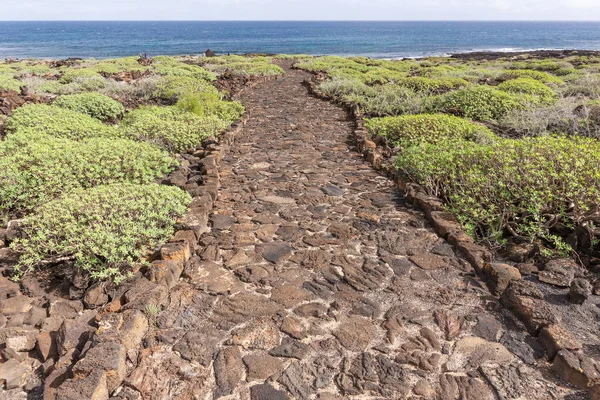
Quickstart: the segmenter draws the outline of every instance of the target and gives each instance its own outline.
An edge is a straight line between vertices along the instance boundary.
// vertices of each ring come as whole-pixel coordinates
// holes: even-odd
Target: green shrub
[[[18,133],[8,136],[0,145],[0,214],[8,212],[20,212],[29,210],[75,188],[88,188],[100,185],[119,182],[148,183],[167,174],[175,167],[176,163],[167,153],[150,144],[124,139],[115,139],[95,138],[77,141],[42,134]]]
[[[70,69],[66,71],[60,79],[59,82],[65,84],[78,83],[85,90],[90,91],[94,91],[103,88],[105,85],[105,80],[99,73],[94,70],[90,68],[80,68],[76,69]]]
[[[378,85],[370,87],[366,86],[365,92],[354,93],[344,96],[345,99],[358,105],[366,114],[374,116],[386,116],[408,114],[418,114],[424,111],[425,96],[409,88],[389,84],[387,85]]]
[[[20,81],[14,78],[10,75],[0,75],[0,91],[5,90],[7,91],[10,90],[18,92],[21,90],[22,84]]]
[[[73,82],[77,79],[84,78],[96,78],[103,79],[101,75],[96,71],[90,68],[80,68],[76,69],[70,69],[65,72],[60,79],[60,82],[65,84]]]
[[[385,68],[379,67],[375,67],[371,69],[361,77],[361,80],[370,85],[377,84],[396,83],[405,78],[406,78],[406,73]]]
[[[336,69],[345,68],[353,69],[354,70],[365,73],[369,71],[370,67],[364,64],[354,61],[350,59],[336,56],[326,56],[322,57],[316,57],[302,61],[296,64],[297,67],[303,69],[315,72],[323,72],[328,73]]]
[[[117,128],[103,124],[101,121],[84,114],[55,106],[42,104],[34,104],[32,105],[27,105],[17,108],[6,124],[6,131],[10,133],[27,131],[34,133],[44,133],[54,136],[77,140],[94,137],[108,137],[112,138],[122,136]]]
[[[564,134],[591,137],[600,139],[600,119],[594,113],[594,108],[590,107],[583,107],[582,103],[576,99],[568,96],[567,98],[561,99],[555,104],[551,106],[524,110],[517,110],[509,113],[499,121],[499,126],[504,129],[509,131],[512,135],[527,136],[538,136],[550,134]]]
[[[197,148],[205,138],[216,136],[229,127],[230,123],[215,116],[201,117],[191,112],[183,111],[176,107],[141,107],[125,115],[122,125],[123,132],[129,136],[141,140],[146,140],[157,144],[168,150],[179,152],[191,151]]]
[[[532,98],[517,95],[504,92],[495,88],[484,86],[476,86],[444,94],[433,98],[427,108],[431,111],[436,112],[441,112],[463,117],[470,119],[483,121],[496,120],[512,110],[526,108],[526,105],[533,102]]]
[[[16,269],[20,274],[32,270],[41,264],[62,257],[74,258],[76,267],[91,274],[94,279],[110,278],[119,281],[130,274],[134,265],[141,262],[148,252],[171,237],[174,232],[175,219],[184,214],[191,201],[189,194],[176,187],[153,184],[144,185],[130,184],[114,184],[85,190],[81,189],[75,190],[55,200],[41,206],[31,215],[26,217],[21,226],[27,238],[13,242],[12,247],[22,254]]]
[[[103,60],[93,65],[91,68],[97,72],[103,74],[111,75],[116,74],[123,72],[138,72],[142,73],[148,70],[148,67],[140,65],[138,61],[138,57],[125,57],[127,58],[109,59]]]
[[[499,79],[503,81],[506,80],[521,78],[529,78],[537,80],[546,83],[564,84],[564,81],[557,77],[545,72],[536,71],[532,70],[509,70],[504,72],[500,75]]]
[[[114,100],[107,96],[97,93],[84,93],[80,94],[77,94],[58,97],[53,104],[59,107],[82,113],[103,121],[116,120],[124,114],[125,110],[122,104]]]
[[[397,167],[415,181],[423,185],[430,194],[442,197],[447,203],[448,209],[454,212],[465,226],[476,229],[484,238],[490,238],[494,241],[500,240],[504,229],[509,229],[520,235],[533,239],[538,238],[558,242],[547,230],[551,223],[558,222],[571,226],[584,219],[587,213],[594,211],[600,200],[600,143],[595,139],[555,137],[505,139],[484,145],[463,141],[450,141],[434,144],[422,144],[400,154],[397,160]]]
[[[471,85],[468,81],[460,78],[437,78],[415,77],[409,77],[398,81],[398,85],[410,88],[418,92],[429,93],[441,93]]]
[[[461,139],[485,143],[495,140],[495,135],[487,128],[481,125],[468,120],[450,115],[438,114],[422,114],[418,115],[412,115],[367,119],[364,124],[371,134],[383,136],[387,138],[393,145],[405,148],[424,142],[431,143],[435,143],[449,139]]]
[[[13,77],[17,75],[18,74],[16,70],[10,66],[5,64],[0,64],[0,75],[8,75]]]
[[[43,78],[35,77],[29,77],[27,78],[22,78],[23,83],[32,93],[41,94],[47,94],[47,93],[60,95],[71,94],[81,92],[85,89],[78,83],[74,82],[67,84],[61,84],[60,82],[52,80],[44,80]]]
[[[12,64],[14,68],[18,71],[18,75],[23,76],[43,76],[49,74],[55,74],[59,72],[52,68],[47,64],[43,62],[32,62],[34,63],[26,62],[22,62],[20,63]]]
[[[334,78],[321,83],[318,88],[321,92],[335,98],[342,97],[349,95],[362,95],[366,93],[371,89],[361,80],[351,79]]]
[[[553,90],[540,81],[530,78],[519,78],[506,81],[497,86],[498,89],[511,93],[530,95],[537,99],[536,104],[542,104],[549,105],[555,103],[558,96]]]
[[[152,68],[154,72],[160,75],[169,76],[189,77],[209,81],[213,81],[217,78],[214,74],[199,66],[187,64],[181,62],[171,57],[161,56],[163,57],[155,57],[153,60]]]
[[[213,92],[204,93],[192,92],[181,96],[176,106],[183,111],[191,112],[201,117],[210,116],[215,116],[230,123],[237,121],[244,114],[244,108],[241,103],[222,100],[219,95]]]
[[[227,63],[225,64],[207,64],[206,68],[216,73],[221,74],[227,72],[241,76],[268,76],[281,75],[284,71],[277,65],[265,62],[257,62],[250,58],[249,61]]]
[[[563,95],[568,96],[579,96],[588,97],[594,99],[600,99],[600,74],[586,74],[579,77],[570,83],[565,87],[562,90]]]
[[[213,93],[218,94],[218,90],[208,82],[206,80],[202,80],[186,76],[164,76],[157,83],[153,95],[158,98],[167,100],[178,97],[185,93],[193,92],[206,93]]]

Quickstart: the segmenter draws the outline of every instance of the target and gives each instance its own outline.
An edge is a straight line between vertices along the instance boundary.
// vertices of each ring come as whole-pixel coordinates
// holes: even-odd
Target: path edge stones
[[[303,81],[311,96],[340,105],[345,109],[354,122],[353,139],[358,151],[370,163],[373,168],[394,181],[397,187],[412,206],[423,212],[437,234],[454,246],[498,298],[503,306],[509,310],[528,327],[529,333],[540,341],[545,350],[548,361],[552,364],[552,370],[562,379],[578,388],[588,390],[588,399],[600,400],[600,378],[597,371],[600,367],[582,351],[582,346],[568,329],[550,314],[540,293],[530,287],[529,282],[511,278],[498,291],[499,271],[508,265],[493,263],[493,254],[489,249],[474,242],[473,238],[469,236],[453,214],[445,211],[443,201],[437,197],[428,195],[423,186],[408,180],[397,170],[389,160],[391,154],[390,149],[385,146],[385,137],[371,137],[364,125],[363,115],[358,105],[342,99],[332,97],[320,91],[317,86],[327,77],[321,73],[312,73],[313,79]],[[549,318],[539,318],[545,315]]]

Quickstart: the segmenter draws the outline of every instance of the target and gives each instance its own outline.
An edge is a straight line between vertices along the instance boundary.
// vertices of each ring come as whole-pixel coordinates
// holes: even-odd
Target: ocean
[[[163,22],[84,22],[0,22],[0,58],[47,58],[88,57],[103,58],[135,55],[141,53],[151,55],[174,55],[197,54],[209,49],[219,53],[276,53],[326,55],[361,55],[378,58],[390,58],[436,56],[473,51],[511,51],[553,49],[573,49],[600,50],[600,22],[274,22],[203,22],[199,21]]]

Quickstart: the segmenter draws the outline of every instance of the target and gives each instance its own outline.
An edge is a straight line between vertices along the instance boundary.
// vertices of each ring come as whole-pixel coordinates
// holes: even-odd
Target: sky
[[[600,0],[0,0],[0,20],[8,21],[23,20],[600,20]]]

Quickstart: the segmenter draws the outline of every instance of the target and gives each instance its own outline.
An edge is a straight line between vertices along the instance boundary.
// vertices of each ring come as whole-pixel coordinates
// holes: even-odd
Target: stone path
[[[352,124],[342,109],[309,96],[302,82],[309,74],[287,69],[283,78],[265,83],[241,95],[251,117],[232,152],[220,163],[221,186],[210,231],[201,238],[201,251],[193,258],[183,280],[170,292],[170,305],[156,316],[155,327],[139,356],[131,358],[133,371],[114,398],[139,398],[138,390],[145,399],[250,399],[254,400],[315,399],[541,399],[578,398],[576,393],[553,378],[541,348],[499,304],[475,276],[470,266],[430,229],[422,215],[406,205],[389,180],[376,173],[351,147]]]

